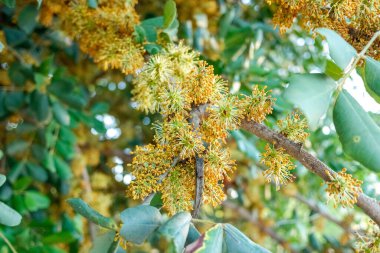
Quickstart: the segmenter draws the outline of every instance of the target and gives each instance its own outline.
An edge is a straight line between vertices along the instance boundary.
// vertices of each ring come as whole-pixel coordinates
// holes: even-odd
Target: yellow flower
[[[238,101],[236,96],[230,95],[226,95],[223,99],[218,101],[216,104],[209,107],[210,119],[215,125],[217,125],[226,130],[233,130],[237,128],[240,123],[242,117],[242,113],[238,106]]]
[[[285,153],[282,148],[277,149],[268,144],[265,147],[265,151],[262,155],[260,162],[261,163],[268,167],[263,173],[266,178],[267,182],[271,182],[273,180],[276,185],[276,190],[279,190],[281,186],[293,181],[296,178],[289,172],[295,168],[295,167],[291,160],[289,155]]]
[[[328,195],[328,201],[333,201],[335,208],[339,203],[344,207],[352,207],[357,201],[359,195],[362,191],[361,187],[362,181],[359,180],[352,177],[352,175],[346,173],[346,168],[343,168],[340,172],[332,174],[328,171],[326,172],[330,178],[330,181],[325,183],[327,187],[326,191]]]
[[[300,114],[296,112],[291,113],[293,114],[287,116],[284,120],[278,120],[277,124],[280,130],[281,135],[282,134],[290,140],[294,141],[295,142],[303,143],[309,135],[306,131],[304,130],[308,128],[307,120],[303,117],[301,118]]]
[[[378,225],[376,224],[371,224],[371,225],[367,232],[363,235],[358,234],[358,240],[355,246],[357,250],[356,252],[362,252],[375,253],[380,252],[380,230]]]
[[[245,117],[250,120],[260,123],[265,119],[267,115],[272,113],[272,107],[274,103],[274,99],[268,94],[271,91],[267,91],[265,86],[263,89],[259,89],[258,84],[253,87],[252,96],[244,96],[239,105],[245,113]]]

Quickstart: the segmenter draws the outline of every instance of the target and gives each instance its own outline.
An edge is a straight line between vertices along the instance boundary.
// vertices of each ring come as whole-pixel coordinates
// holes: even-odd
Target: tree
[[[9,252],[166,252],[282,252],[343,251],[376,252],[380,251],[380,207],[379,203],[380,139],[380,65],[379,61],[380,7],[378,1],[179,1],[111,1],[83,0],[9,1],[1,0],[0,67],[0,108],[1,131],[0,202],[0,252]],[[350,88],[350,81],[366,90],[366,101],[373,100],[374,112],[368,112],[367,103],[360,103],[358,92]]]

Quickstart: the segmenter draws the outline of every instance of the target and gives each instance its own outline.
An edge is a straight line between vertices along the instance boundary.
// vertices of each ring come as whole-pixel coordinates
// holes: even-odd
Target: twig
[[[234,210],[242,217],[250,222],[258,228],[262,232],[268,235],[274,240],[276,241],[285,248],[291,252],[296,252],[296,250],[292,248],[288,242],[282,237],[275,232],[275,231],[270,228],[266,226],[258,219],[251,215],[249,211],[244,208],[237,205],[230,201],[225,201],[224,203],[223,201],[223,206]]]
[[[251,121],[243,120],[241,126],[245,130],[254,134],[260,138],[270,143],[273,143],[276,147],[283,148],[285,151],[287,153],[302,163],[307,169],[320,177],[327,182],[331,180],[328,174],[329,173],[332,175],[336,174],[335,172],[318,159],[306,151],[302,148],[295,142],[291,141],[284,136],[270,129],[264,125]],[[369,197],[362,192],[358,197],[356,205],[362,209],[373,221],[380,225],[380,203],[376,200]]]
[[[203,198],[204,180],[204,159],[200,157],[197,155],[195,160],[196,178],[196,183],[195,198],[194,205],[192,213],[192,217],[196,218],[197,217],[199,216],[200,210],[202,203]]]
[[[353,70],[355,70],[358,63],[365,55],[368,50],[378,37],[380,37],[380,31],[379,31],[375,33],[371,39],[362,50],[354,59],[351,64],[348,65],[345,72],[343,76],[338,83],[338,95],[342,89],[348,77],[349,78]]]
[[[203,200],[204,182],[204,159],[199,156],[199,154],[196,154],[195,161],[195,165],[196,177],[195,179],[196,183],[195,192],[195,196],[193,208],[192,215],[195,218],[199,216],[199,215]],[[190,117],[189,121],[193,126],[193,130],[198,136],[196,137],[199,137],[199,128],[201,120],[202,115],[204,115],[207,107],[208,106],[207,104],[203,104],[196,107],[192,109],[190,113],[191,117]]]
[[[10,242],[0,230],[0,236],[8,246],[11,250],[13,253],[17,253],[17,252],[16,250]]]

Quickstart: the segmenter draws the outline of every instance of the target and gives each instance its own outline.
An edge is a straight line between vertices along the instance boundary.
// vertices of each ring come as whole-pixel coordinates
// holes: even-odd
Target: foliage
[[[379,249],[379,230],[355,205],[362,194],[379,199],[379,110],[370,114],[349,86],[349,79],[368,90],[367,98],[379,102],[379,7],[377,1],[212,1],[88,0],[70,1],[49,0],[35,1],[19,1],[1,0],[0,5],[0,144],[0,252],[126,252],[268,252],[359,251],[376,253]],[[275,142],[267,143],[240,128],[252,123],[267,125],[306,152],[311,153],[331,168],[324,184]]]

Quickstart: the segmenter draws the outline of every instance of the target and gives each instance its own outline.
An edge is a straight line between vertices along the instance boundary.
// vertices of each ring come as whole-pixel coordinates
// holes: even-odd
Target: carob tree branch
[[[195,163],[196,175],[196,185],[195,196],[194,205],[192,213],[192,217],[196,218],[199,215],[203,197],[204,181],[204,159],[200,157],[197,154]]]
[[[321,161],[312,155],[302,148],[299,144],[292,141],[288,139],[283,135],[272,130],[262,124],[251,121],[243,120],[241,126],[241,128],[270,143],[272,143],[278,148],[283,148],[285,152],[292,156],[300,162],[309,170],[320,177],[325,181],[330,181],[330,178],[328,174],[334,175],[336,173]],[[376,200],[369,197],[362,192],[358,197],[356,205],[362,209],[370,218],[380,226],[380,203]]]
[[[199,214],[203,199],[204,183],[204,159],[197,154],[196,153],[195,161],[196,183],[195,192],[195,196],[192,214],[192,217],[197,218]],[[207,107],[207,104],[206,104],[195,107],[190,113],[191,117],[189,121],[193,126],[193,130],[197,133],[200,125],[201,120],[201,116],[205,114],[205,111]]]
[[[241,207],[230,201],[225,201],[224,203],[223,201],[223,206],[231,209],[235,211],[243,218],[247,220],[255,226],[262,232],[266,234],[285,248],[291,252],[296,252],[285,239],[276,233],[275,231],[268,227],[264,224],[258,219],[251,215],[249,211],[242,207]]]

